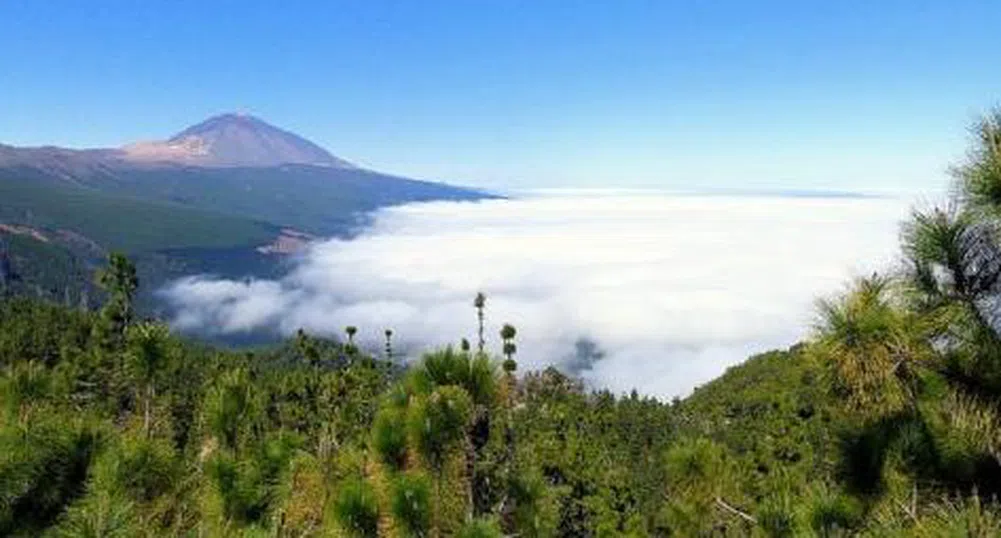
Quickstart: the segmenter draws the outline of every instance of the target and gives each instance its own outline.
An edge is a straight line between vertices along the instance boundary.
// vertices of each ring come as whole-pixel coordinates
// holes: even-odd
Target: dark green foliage
[[[267,505],[266,492],[262,486],[260,470],[251,459],[241,460],[234,456],[218,454],[208,462],[206,470],[212,485],[222,500],[223,513],[226,519],[245,524],[263,519]]]
[[[68,245],[62,244],[47,237],[43,240],[28,234],[11,233],[0,230],[0,296],[25,296],[45,299],[68,306],[88,306],[99,296],[91,275],[92,268],[87,257],[81,255]]]
[[[23,428],[5,428],[0,434],[0,534],[32,535],[52,525],[70,504],[84,493],[88,469],[100,442],[100,434],[87,424],[66,424],[56,415],[36,416]]]
[[[63,359],[75,356],[89,347],[94,323],[94,317],[83,312],[33,300],[16,298],[0,301],[0,353],[0,366],[5,366],[15,362],[37,361],[48,366],[54,366]]]
[[[718,483],[724,478],[727,473],[724,448],[705,438],[681,441],[667,451],[665,458],[665,469],[668,475],[671,488],[675,490],[702,489],[713,491],[718,489]]]
[[[489,406],[493,404],[497,389],[496,366],[486,354],[474,356],[464,352],[457,352],[450,347],[443,350],[425,355],[422,360],[410,373],[410,386],[416,393],[429,394],[438,387],[453,385],[462,387],[477,405]]]
[[[511,340],[515,338],[517,332],[514,326],[509,324],[504,324],[501,329],[500,334],[502,340]]]
[[[477,310],[478,326],[478,344],[477,351],[480,355],[484,353],[485,343],[484,331],[485,327],[485,315],[486,297],[484,293],[478,292],[475,297],[473,304],[474,308]]]
[[[128,367],[135,378],[145,384],[155,383],[159,372],[166,367],[171,358],[171,349],[169,337],[169,331],[165,325],[150,323],[143,323],[130,328],[127,338],[127,349]]]
[[[739,469],[744,488],[753,495],[763,495],[772,476],[781,471],[804,483],[830,476],[839,457],[837,429],[833,423],[829,407],[833,402],[827,391],[822,367],[805,357],[800,347],[786,352],[772,352],[757,356],[728,370],[723,376],[698,389],[677,408],[679,427],[688,436],[702,436],[716,440],[729,448]]]
[[[407,421],[408,429],[418,451],[434,468],[440,470],[449,451],[457,445],[464,436],[472,418],[472,402],[467,392],[456,386],[444,386],[437,389],[428,396],[415,403],[408,412]]]
[[[794,538],[800,534],[796,519],[794,502],[787,494],[779,493],[769,497],[760,503],[756,515],[757,524],[766,536],[774,538]]]
[[[236,455],[220,452],[214,455],[208,462],[207,470],[212,487],[222,501],[223,513],[226,519],[243,524],[262,523],[274,508],[277,483],[288,466],[295,452],[303,444],[297,436],[289,434],[278,434],[268,436],[248,454]]]
[[[989,496],[1001,494],[1001,464],[997,459],[998,449],[1001,444],[1001,424],[995,407],[963,394],[951,393],[938,401],[926,402],[921,413],[921,430],[926,436],[920,440],[925,442],[911,451],[917,454],[928,455],[928,461],[916,470],[932,476],[937,472],[939,480],[967,493],[976,491]]]
[[[214,387],[209,391],[205,405],[206,421],[211,432],[221,441],[222,445],[230,450],[237,450],[240,445],[241,437],[248,435],[248,430],[252,428],[259,412],[259,405],[247,371],[243,369],[238,369],[224,373]]]
[[[342,484],[337,498],[335,510],[337,518],[342,527],[352,535],[365,538],[376,536],[379,516],[379,511],[374,490],[368,482],[362,479],[351,479]]]
[[[43,401],[54,394],[53,386],[54,381],[52,373],[40,363],[33,361],[13,364],[0,380],[0,394],[2,394],[8,416],[17,418],[23,424],[29,417],[25,415],[32,405]]]
[[[94,472],[99,480],[106,480],[114,487],[120,488],[125,497],[137,502],[149,502],[172,491],[177,484],[183,471],[178,456],[169,441],[154,438],[149,440],[143,436],[125,435],[116,445],[108,449],[102,454]]]
[[[393,361],[392,340],[393,331],[387,328],[384,332],[385,340],[385,359],[388,361]]]
[[[97,273],[99,285],[111,295],[118,297],[127,306],[133,299],[139,283],[134,264],[121,253],[114,252],[109,255],[106,267]]]
[[[46,536],[65,538],[99,537],[104,538],[130,538],[142,534],[144,530],[135,505],[126,498],[111,492],[102,492],[88,495],[75,503],[63,514],[58,523]]]
[[[373,426],[373,446],[383,462],[393,470],[401,470],[406,462],[407,446],[407,429],[405,411],[399,408],[391,407],[385,407],[377,413]]]
[[[252,218],[234,217],[226,214],[186,207],[168,202],[148,201],[66,185],[60,186],[46,185],[38,182],[13,179],[0,176],[0,222],[26,225],[50,230],[70,230],[94,241],[108,249],[136,252],[188,247],[214,247],[264,244],[277,235],[278,227],[261,223]]]
[[[972,127],[973,142],[968,159],[953,169],[953,173],[958,181],[963,201],[974,207],[995,210],[1001,206],[1001,109],[994,109],[975,123]]]
[[[524,470],[516,475],[510,482],[509,489],[510,499],[513,506],[511,517],[514,528],[519,529],[522,535],[528,537],[536,537],[551,536],[555,530],[556,520],[555,505],[550,502],[552,495],[541,472],[530,470]]]
[[[504,535],[495,521],[488,519],[476,519],[466,524],[459,533],[459,538],[500,538]]]
[[[428,536],[431,523],[431,482],[427,476],[418,472],[409,472],[394,478],[391,505],[392,512],[397,522],[405,531],[408,536],[417,537]]]
[[[546,486],[546,499],[531,509],[544,516],[540,521],[543,533],[551,526],[557,536],[592,536],[602,519],[614,528],[625,528],[628,521],[638,516],[648,518],[651,526],[655,515],[662,508],[666,484],[663,468],[663,454],[673,436],[673,428],[669,407],[652,399],[617,398],[607,393],[587,394],[577,382],[550,368],[542,373],[527,373],[520,387],[522,408],[515,411],[513,421],[516,458],[523,478],[518,478],[514,490],[529,489],[532,474],[538,472]]]
[[[500,332],[502,340],[502,352],[506,359],[503,364],[503,368],[505,372],[512,373],[518,368],[513,359],[513,355],[516,353],[517,349],[514,339],[517,333],[515,327],[509,324],[504,324]]]
[[[1001,517],[996,502],[985,503],[977,496],[973,496],[968,499],[958,501],[952,500],[947,500],[933,507],[930,515],[926,518],[927,522],[925,526],[917,528],[913,535],[929,538],[943,536],[956,537],[987,538],[1001,535]]]
[[[807,505],[807,515],[809,528],[820,537],[831,537],[843,535],[856,528],[863,522],[863,512],[861,503],[852,497],[824,486],[813,489]]]
[[[122,345],[126,331],[134,318],[134,304],[135,294],[139,283],[135,267],[130,260],[120,253],[109,254],[107,267],[97,272],[97,284],[106,292],[107,299],[101,310],[100,322],[96,327],[96,338],[108,349],[116,348]]]
[[[340,348],[317,340],[318,361],[285,360],[279,353],[226,353],[181,341],[156,324],[134,323],[122,348],[108,347],[92,337],[100,315],[18,299],[0,302],[0,522],[1,534],[38,535],[47,529],[57,536],[99,535],[128,536],[170,528],[183,533],[200,528],[211,534],[224,527],[265,527],[275,520],[293,457],[307,447],[329,456],[332,447],[363,440],[392,371],[372,362],[350,366],[339,360]],[[152,419],[148,428],[143,426],[147,408]]]

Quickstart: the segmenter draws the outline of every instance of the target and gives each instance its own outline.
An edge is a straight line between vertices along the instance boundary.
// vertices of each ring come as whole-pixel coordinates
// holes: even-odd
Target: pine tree
[[[143,432],[148,438],[151,430],[152,409],[156,396],[156,384],[159,373],[164,367],[169,358],[169,332],[166,326],[154,323],[140,323],[129,328],[127,334],[127,356],[129,360],[129,366],[142,391],[143,419]]]
[[[486,297],[482,292],[478,292],[473,303],[477,311],[478,323],[478,352],[482,354],[484,351],[485,346],[484,329],[485,318],[484,311],[486,303]]]
[[[392,329],[387,329],[384,331],[385,339],[385,356],[387,361],[392,361],[393,357],[392,343],[391,341],[393,333]]]
[[[345,326],[345,332],[347,336],[347,340],[346,350],[348,354],[352,356],[356,354],[358,350],[354,342],[354,338],[356,334],[358,329],[354,326]]]
[[[518,351],[514,341],[517,332],[515,327],[509,324],[504,324],[500,332],[503,344],[503,353],[506,358],[503,365],[505,372],[512,374],[517,369],[517,365],[512,356]]]
[[[134,315],[134,299],[139,283],[135,266],[126,256],[120,253],[110,253],[106,267],[97,273],[97,283],[108,295],[107,301],[101,311],[100,338],[106,347],[117,347],[123,340],[126,330],[131,323]]]

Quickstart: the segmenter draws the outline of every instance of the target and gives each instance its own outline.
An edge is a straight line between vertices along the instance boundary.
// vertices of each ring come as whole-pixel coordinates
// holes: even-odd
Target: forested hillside
[[[107,299],[97,312],[11,298],[0,303],[0,534],[15,536],[684,536],[758,536],[989,537],[1001,535],[1001,422],[1001,343],[997,313],[1001,276],[998,215],[1001,210],[1001,111],[978,123],[970,159],[956,167],[956,199],[947,207],[917,211],[902,229],[902,271],[857,279],[842,294],[819,303],[816,328],[799,346],[751,358],[682,400],[672,402],[592,391],[558,371],[518,372],[516,327],[428,353],[403,368],[394,357],[393,332],[387,328],[384,350],[359,350],[354,326],[338,342],[300,334],[274,350],[224,351],[181,339],[155,320],[138,319],[133,304],[139,282],[129,260],[113,254],[99,280]],[[470,316],[490,317],[489,301],[482,294],[470,303]]]

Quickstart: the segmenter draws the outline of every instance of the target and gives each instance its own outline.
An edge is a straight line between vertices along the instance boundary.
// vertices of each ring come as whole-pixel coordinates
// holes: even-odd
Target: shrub
[[[479,518],[471,521],[464,525],[459,534],[459,538],[501,538],[503,535],[496,521],[491,519]]]
[[[406,461],[406,448],[407,437],[406,422],[404,413],[401,409],[384,407],[378,413],[373,424],[372,443],[381,460],[394,471],[402,469]]]
[[[954,393],[948,396],[936,407],[924,413],[942,466],[942,477],[960,486],[970,488],[979,486],[982,493],[998,493],[1001,488],[1001,481],[997,480],[999,466],[993,455],[1001,451],[1001,430],[997,413],[989,406],[969,397]]]
[[[342,528],[353,536],[365,538],[377,536],[379,514],[375,491],[369,483],[362,478],[348,479],[341,487],[335,505],[335,515]]]
[[[121,440],[120,446],[106,452],[99,460],[94,473],[96,479],[109,481],[105,485],[110,488],[122,490],[130,500],[140,502],[148,502],[170,491],[178,478],[180,469],[172,446],[165,440],[156,438],[146,439],[137,435],[130,435]]]
[[[408,417],[408,427],[418,449],[431,465],[440,470],[447,452],[457,442],[464,437],[466,429],[472,416],[472,405],[469,395],[461,388],[454,386],[446,386],[438,389],[425,399],[417,402],[410,409]]]
[[[391,509],[393,514],[400,526],[408,536],[419,537],[427,536],[429,530],[431,518],[431,508],[430,504],[431,492],[431,484],[429,478],[422,473],[413,472],[399,475],[393,482]]]
[[[451,347],[425,355],[422,361],[413,371],[410,378],[410,388],[418,394],[429,394],[437,388],[451,385],[463,387],[476,405],[490,406],[497,394],[497,368],[485,354],[479,354],[474,357],[468,353],[455,351]]]
[[[851,496],[830,489],[826,487],[822,487],[813,491],[806,504],[806,514],[809,525],[818,536],[837,536],[840,532],[845,534],[862,523],[863,512],[861,504]]]
[[[791,500],[786,493],[770,496],[762,502],[757,511],[756,517],[759,527],[764,531],[765,535],[774,538],[791,538],[799,535],[797,531],[796,519]]]

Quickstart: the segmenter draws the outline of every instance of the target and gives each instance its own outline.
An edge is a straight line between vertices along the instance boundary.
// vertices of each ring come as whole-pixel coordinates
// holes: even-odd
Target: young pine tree
[[[385,356],[387,361],[392,361],[393,357],[392,340],[393,332],[391,329],[387,329],[384,331],[385,339]]]
[[[354,338],[358,331],[357,327],[353,326],[345,326],[345,332],[347,336],[347,343],[345,347],[346,352],[350,355],[353,356],[357,354],[358,350],[357,346],[355,345]]]
[[[503,344],[503,352],[506,358],[503,365],[504,371],[511,375],[517,369],[517,365],[513,358],[517,350],[514,340],[517,332],[514,326],[510,324],[504,324],[500,332]]]
[[[133,378],[138,382],[138,390],[142,392],[140,398],[143,408],[143,432],[148,437],[151,431],[152,411],[156,397],[156,386],[159,375],[170,359],[170,351],[169,331],[165,325],[154,323],[141,323],[128,328],[126,334],[127,354],[128,366]]]
[[[406,536],[417,538],[428,537],[431,526],[431,485],[430,480],[425,474],[415,471],[399,475],[393,481],[392,488],[391,509],[394,517]]]
[[[349,480],[342,484],[335,505],[335,515],[342,528],[351,536],[359,538],[376,538],[378,530],[379,509],[375,491],[369,482],[361,478],[349,479]]]
[[[485,344],[484,332],[485,316],[484,312],[486,303],[486,297],[484,293],[478,292],[474,299],[473,304],[477,311],[478,323],[478,352],[482,354],[484,352]]]
[[[98,326],[100,340],[108,347],[113,347],[122,342],[127,327],[131,324],[134,314],[133,302],[139,283],[135,266],[125,255],[118,253],[110,253],[106,267],[97,273],[97,283],[108,295],[107,300],[101,311],[101,322]]]

